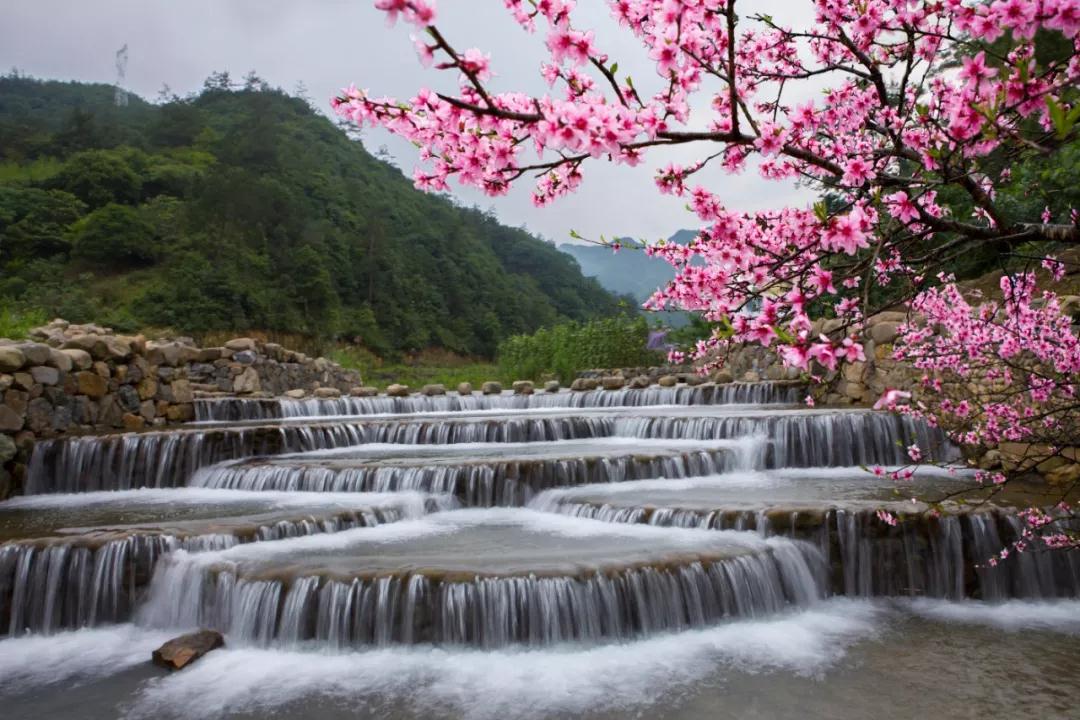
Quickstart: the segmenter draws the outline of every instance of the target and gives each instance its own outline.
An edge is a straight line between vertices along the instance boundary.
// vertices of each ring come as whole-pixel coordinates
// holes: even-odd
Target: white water
[[[664,693],[690,687],[726,667],[757,671],[785,671],[814,676],[841,659],[849,645],[875,634],[881,609],[867,603],[832,601],[815,609],[763,621],[740,622],[709,629],[654,637],[637,642],[585,648],[566,646],[540,651],[467,651],[422,647],[339,654],[245,650],[227,650],[210,655],[189,670],[147,684],[133,706],[132,718],[152,718],[164,711],[185,718],[207,718],[235,712],[267,712],[286,704],[320,696],[347,705],[358,717],[388,701],[422,717],[457,715],[473,720],[566,717],[602,708],[633,713],[648,707]],[[268,678],[287,678],[288,682],[268,682]]]

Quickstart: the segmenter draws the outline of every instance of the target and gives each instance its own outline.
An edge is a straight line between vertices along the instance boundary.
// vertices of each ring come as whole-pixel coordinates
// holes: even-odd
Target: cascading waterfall
[[[214,627],[247,644],[293,646],[312,641],[333,647],[425,643],[464,645],[491,648],[513,644],[546,645],[560,642],[628,639],[656,632],[696,628],[728,618],[758,617],[793,607],[805,606],[823,596],[823,561],[814,547],[804,543],[774,538],[766,551],[719,559],[634,566],[614,571],[596,571],[576,576],[476,576],[468,578],[417,571],[347,580],[314,576],[285,580],[244,578],[231,569],[208,564],[197,557],[179,553],[162,561],[139,621],[153,627]]]
[[[765,537],[782,536],[806,540],[819,549],[832,570],[832,592],[849,596],[924,596],[956,600],[971,596],[995,602],[1011,598],[1041,599],[1080,596],[1080,553],[1017,553],[991,567],[988,562],[1021,534],[1023,521],[1008,512],[961,512],[934,517],[927,513],[898,513],[902,520],[895,529],[880,521],[874,509],[823,508],[795,510],[707,510],[653,507],[639,507],[573,501],[555,497],[533,502],[534,509],[605,522],[684,528],[753,531]]]
[[[523,410],[535,408],[604,408],[670,405],[777,404],[795,405],[805,393],[803,386],[770,382],[668,387],[652,386],[645,388],[531,394],[459,395],[455,393],[434,396],[416,395],[397,397],[390,396],[293,399],[260,399],[238,398],[202,399],[195,402],[197,420],[204,422],[225,421],[252,421],[286,418],[377,415],[496,410]]]
[[[615,421],[614,435],[655,438],[726,439],[755,435],[765,435],[771,440],[757,466],[763,468],[816,467],[843,467],[865,465],[903,465],[909,461],[905,448],[916,443],[928,458],[940,461],[952,461],[958,457],[942,431],[912,417],[865,411],[822,411],[814,412],[691,417],[622,417]]]
[[[417,420],[291,424],[86,437],[42,442],[36,446],[29,465],[25,487],[28,494],[182,486],[198,469],[229,460],[260,455],[332,449],[368,443],[433,444],[535,442],[620,436],[645,438],[734,439],[749,436],[767,436],[772,440],[752,466],[768,468],[903,464],[906,460],[904,447],[917,442],[927,456],[949,461],[955,454],[940,432],[913,418],[858,411],[687,417],[643,416],[549,416],[427,421]]]
[[[197,469],[241,457],[331,449],[368,443],[443,444],[490,442],[538,442],[611,436],[612,420],[605,418],[539,417],[494,420],[424,422],[420,421],[325,423],[193,430],[83,437],[40,442],[35,446],[28,468],[25,490],[27,494],[83,492],[151,487],[182,487]]]
[[[723,450],[701,450],[665,456],[585,457],[500,462],[403,466],[340,466],[282,462],[268,463],[237,462],[202,469],[190,480],[193,486],[222,489],[324,492],[390,492],[407,490],[453,495],[469,507],[506,507],[523,505],[538,493],[551,488],[659,477],[680,478],[714,474],[742,466],[738,454]]]
[[[258,525],[252,534],[205,534],[183,537],[167,534],[135,534],[95,543],[79,536],[50,538],[0,545],[0,629],[12,636],[30,632],[49,634],[61,629],[84,627],[128,620],[160,557],[174,551],[203,552],[225,549],[244,542],[278,540],[380,525],[400,520],[407,515],[397,508],[388,507],[339,512],[329,517],[304,517]]]

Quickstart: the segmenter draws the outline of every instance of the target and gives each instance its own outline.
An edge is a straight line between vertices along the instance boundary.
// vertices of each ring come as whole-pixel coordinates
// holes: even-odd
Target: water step
[[[522,506],[539,492],[550,488],[651,478],[680,478],[714,474],[738,467],[745,467],[759,441],[693,441],[610,438],[595,440],[572,440],[553,443],[429,445],[363,445],[352,448],[228,462],[201,469],[190,479],[191,486],[251,490],[338,492],[388,492],[408,490],[455,495],[466,507]]]
[[[463,396],[453,393],[438,396],[309,398],[305,399],[271,398],[210,398],[197,400],[195,404],[196,416],[199,421],[248,421],[282,418],[447,412],[549,408],[600,408],[669,405],[760,404],[798,404],[805,394],[805,386],[796,383],[761,382],[757,383],[704,384],[697,386],[631,388],[577,392],[540,393],[529,395],[520,395],[509,392],[493,395],[475,394]]]
[[[368,443],[433,444],[535,442],[612,437],[715,440],[759,436],[771,439],[754,462],[757,467],[847,466],[861,464],[894,464],[906,462],[906,446],[918,443],[925,456],[947,461],[956,454],[940,432],[908,417],[865,411],[759,409],[706,407],[641,407],[633,410],[582,410],[568,416],[565,410],[509,411],[495,415],[484,413],[360,420],[282,421],[258,424],[221,424],[182,430],[83,437],[41,442],[34,447],[24,488],[27,494],[181,486],[199,469],[233,459],[345,447]]]
[[[1021,508],[1048,503],[1033,489],[995,498],[995,504],[977,504],[989,491],[977,491],[955,498],[940,511],[923,503],[897,502],[895,482],[855,467],[827,471],[769,471],[660,483],[650,481],[549,491],[533,500],[532,508],[588,519],[666,527],[753,530],[764,536],[783,536],[813,542],[830,564],[832,593],[854,596],[924,596],[953,599],[971,597],[985,599],[1074,597],[1080,594],[1080,553],[1019,553],[991,567],[988,562],[1019,537],[1024,525],[1011,501]],[[940,497],[974,485],[970,476],[923,471],[905,485],[904,492],[926,498]],[[890,510],[900,521],[894,527],[877,516],[879,509]]]
[[[193,551],[221,550],[238,544],[328,533],[389,523],[453,506],[451,499],[410,493],[390,495],[297,495],[189,490],[146,490],[141,491],[21,498],[0,505],[0,634],[42,633],[127,620],[152,574],[155,563],[164,555],[178,549]]]
[[[244,644],[291,646],[316,644],[334,647],[427,643],[493,647],[627,639],[651,633],[703,626],[728,618],[759,616],[814,602],[823,592],[823,560],[812,545],[779,538],[765,540],[749,533],[719,533],[610,524],[521,510],[496,509],[442,513],[397,525],[199,554],[175,553],[160,563],[139,622],[152,627],[211,627]]]

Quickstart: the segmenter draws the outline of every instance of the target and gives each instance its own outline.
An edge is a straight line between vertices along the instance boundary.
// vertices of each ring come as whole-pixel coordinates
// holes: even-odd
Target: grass
[[[460,382],[469,382],[477,388],[485,381],[494,380],[506,383],[513,379],[504,377],[498,365],[481,359],[465,357],[442,350],[427,350],[408,357],[399,362],[387,362],[362,348],[342,345],[327,353],[327,357],[345,367],[359,371],[365,384],[383,388],[391,384],[398,383],[417,389],[426,384],[442,384],[453,390]]]
[[[5,338],[17,340],[25,339],[29,330],[45,324],[49,319],[42,310],[17,311],[10,308],[0,308],[0,338]]]

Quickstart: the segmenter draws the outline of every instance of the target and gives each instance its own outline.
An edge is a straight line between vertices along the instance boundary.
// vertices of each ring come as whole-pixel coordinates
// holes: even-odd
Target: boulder
[[[173,341],[171,342],[152,342],[147,344],[146,359],[152,365],[171,367],[181,366],[191,362],[199,361],[199,353],[194,347]]]
[[[192,403],[194,400],[194,393],[189,381],[185,379],[175,379],[170,384],[170,388],[173,402],[178,403]]]
[[[146,420],[140,415],[129,412],[122,415],[122,423],[125,430],[130,431],[140,431],[146,428]]]
[[[534,393],[534,383],[531,381],[523,380],[513,381],[512,386],[513,392],[518,395],[530,395]]]
[[[729,370],[720,370],[713,372],[712,381],[717,384],[726,384],[734,382],[734,376]]]
[[[223,357],[224,353],[224,348],[213,347],[215,348],[203,348],[199,350],[196,357],[196,361],[200,363],[211,363]]]
[[[501,394],[503,390],[501,383],[494,381],[487,381],[482,384],[481,390],[484,395],[492,395]]]
[[[194,662],[213,650],[224,646],[224,639],[221,633],[210,630],[202,630],[186,634],[168,641],[152,653],[152,659],[155,664],[173,670],[180,670]]]
[[[171,422],[190,422],[195,416],[193,404],[189,403],[169,404],[165,411],[166,418]]]
[[[886,345],[893,344],[898,336],[898,331],[899,323],[895,322],[879,322],[870,326],[869,331],[869,335],[876,345]]]
[[[409,386],[395,383],[386,388],[386,394],[391,397],[407,397],[409,394]]]
[[[314,390],[313,395],[318,398],[328,399],[333,398],[341,398],[341,391],[335,387],[319,387]]]
[[[350,395],[357,397],[375,397],[379,394],[377,388],[372,386],[359,386],[357,387],[353,387],[350,391]]]
[[[232,359],[236,362],[247,365],[253,364],[257,361],[257,356],[255,352],[251,350],[244,350],[235,353]]]
[[[678,384],[678,378],[673,375],[664,375],[659,378],[657,382],[661,387],[673,387]]]
[[[457,389],[458,394],[464,396],[473,395],[473,387],[471,383],[467,382],[462,382],[458,384]]]
[[[14,383],[14,376],[7,374],[0,374],[0,393],[6,392],[7,390],[11,388]]]
[[[20,348],[13,346],[4,346],[0,345],[0,371],[11,372],[18,370],[25,364],[26,360],[25,356]]]
[[[237,352],[249,350],[252,351],[256,349],[256,342],[253,338],[243,337],[241,338],[235,338],[228,341],[224,344],[224,348]]]
[[[421,391],[424,396],[438,396],[446,394],[446,389],[443,384],[436,383],[432,384],[428,384],[424,385]]]
[[[17,346],[25,358],[27,364],[34,365],[44,365],[48,363],[51,355],[52,348],[46,344],[36,343],[25,343]]]
[[[47,364],[65,373],[70,372],[73,368],[73,361],[71,357],[62,351],[51,348],[49,348],[50,356]]]
[[[626,382],[624,378],[620,376],[605,376],[601,381],[603,389],[608,390],[617,390],[621,389],[625,386]]]
[[[59,352],[67,356],[71,361],[73,369],[84,370],[90,369],[93,365],[93,360],[90,354],[84,350],[73,348],[59,350]]]
[[[651,383],[648,377],[644,375],[640,375],[631,379],[629,383],[629,387],[635,389],[645,389],[649,387]]]
[[[24,425],[24,415],[16,411],[5,403],[0,406],[0,431],[5,432],[15,432],[22,429]]]
[[[544,387],[545,392],[550,393],[558,393],[561,387],[559,381],[555,380],[552,380],[545,382]]]
[[[261,388],[259,376],[256,370],[252,367],[248,366],[239,374],[233,379],[233,392],[240,394],[248,394],[259,391]]]
[[[139,397],[143,400],[147,400],[155,397],[158,392],[158,381],[153,377],[144,377],[136,386]]]
[[[58,369],[44,365],[31,367],[30,373],[35,383],[52,386],[60,383],[60,372]]]
[[[78,393],[94,399],[100,399],[106,395],[108,388],[107,381],[101,375],[88,370],[76,373],[76,380]]]
[[[30,401],[27,407],[26,420],[26,426],[35,433],[41,433],[51,428],[53,424],[53,406],[48,400],[43,397],[39,397]]]
[[[128,358],[132,353],[131,345],[115,336],[94,334],[73,336],[62,345],[60,349],[79,349],[89,353],[96,360],[111,360]]]
[[[743,382],[748,382],[753,383],[761,381],[761,376],[759,372],[751,370],[746,372],[742,378]]]
[[[579,377],[572,382],[570,387],[571,391],[577,391],[579,392],[595,390],[598,386],[598,381],[594,378],[587,378]]]
[[[302,399],[307,396],[307,391],[303,389],[290,389],[284,393],[285,397],[292,399]]]

